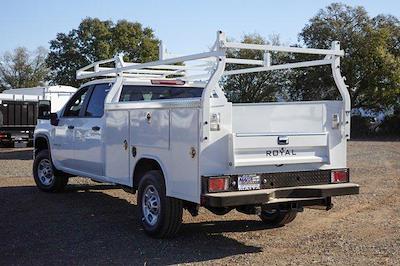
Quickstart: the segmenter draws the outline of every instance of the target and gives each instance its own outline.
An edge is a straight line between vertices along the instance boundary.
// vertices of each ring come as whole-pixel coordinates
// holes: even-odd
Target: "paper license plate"
[[[260,176],[256,175],[243,175],[238,177],[238,190],[251,190],[260,189]]]

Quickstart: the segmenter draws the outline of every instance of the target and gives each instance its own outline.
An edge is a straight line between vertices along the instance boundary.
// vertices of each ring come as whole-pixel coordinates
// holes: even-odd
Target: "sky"
[[[315,15],[320,9],[335,1],[313,0],[292,1],[286,0],[273,1],[251,0],[244,1],[234,0],[192,0],[183,1],[175,0],[162,1],[148,0],[143,1],[127,0],[79,0],[38,0],[34,1],[20,0],[3,0],[0,6],[0,54],[20,46],[33,50],[39,46],[49,47],[49,41],[55,38],[58,32],[66,33],[72,29],[77,28],[81,20],[86,17],[97,17],[104,20],[110,19],[115,22],[121,19],[132,21],[137,21],[154,30],[157,37],[161,39],[170,52],[178,54],[184,54],[202,52],[208,50],[216,38],[216,30],[226,31],[227,36],[238,40],[246,33],[258,33],[266,38],[272,34],[278,34],[283,42],[287,44],[297,43],[298,34],[311,17]],[[366,0],[362,1],[351,0],[342,2],[352,6],[363,5],[371,16],[379,14],[389,14],[400,17],[400,0]]]

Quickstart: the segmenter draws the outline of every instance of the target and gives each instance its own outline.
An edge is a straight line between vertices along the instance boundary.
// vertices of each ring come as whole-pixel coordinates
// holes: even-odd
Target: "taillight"
[[[151,80],[151,83],[157,85],[184,85],[185,83],[185,81],[181,80]]]
[[[349,182],[349,177],[348,170],[334,170],[332,171],[331,172],[331,183],[344,183]]]
[[[208,191],[211,192],[217,192],[224,191],[228,190],[229,181],[228,177],[212,177],[208,179]]]

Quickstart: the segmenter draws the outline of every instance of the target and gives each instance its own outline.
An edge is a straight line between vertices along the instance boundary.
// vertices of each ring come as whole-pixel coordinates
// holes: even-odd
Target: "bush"
[[[400,112],[398,112],[390,116],[387,116],[378,127],[377,130],[377,134],[381,136],[400,137]]]
[[[351,138],[362,138],[369,137],[373,135],[373,131],[371,129],[371,119],[372,118],[363,116],[357,115],[351,117]]]

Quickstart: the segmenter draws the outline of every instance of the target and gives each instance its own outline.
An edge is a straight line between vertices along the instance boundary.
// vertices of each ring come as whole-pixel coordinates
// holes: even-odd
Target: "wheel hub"
[[[160,198],[158,192],[154,186],[152,185],[148,185],[145,189],[142,198],[142,204],[143,218],[149,225],[154,226],[157,222],[159,218],[160,210]]]
[[[40,161],[37,172],[38,172],[38,176],[40,181],[43,185],[48,186],[52,184],[54,180],[54,175],[51,163],[50,163],[49,159],[44,159]]]

